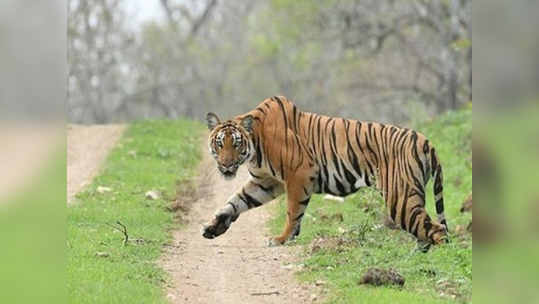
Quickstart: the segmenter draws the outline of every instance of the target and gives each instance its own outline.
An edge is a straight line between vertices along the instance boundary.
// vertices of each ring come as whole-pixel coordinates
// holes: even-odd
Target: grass
[[[28,183],[7,201],[2,201],[0,205],[0,238],[2,242],[0,253],[0,284],[1,288],[0,297],[0,303],[60,303],[65,301],[65,282],[66,278],[59,270],[65,266],[65,252],[62,248],[65,232],[63,221],[62,202],[65,197],[66,177],[65,173],[67,152],[65,142],[58,147],[58,151],[42,168],[38,168],[36,173]]]
[[[78,204],[67,208],[67,303],[148,303],[165,302],[161,286],[166,277],[163,271],[156,264],[156,260],[161,256],[163,244],[171,240],[170,228],[175,227],[174,215],[165,209],[176,196],[179,184],[187,181],[195,174],[194,170],[200,159],[199,142],[201,126],[197,123],[188,121],[144,121],[130,125],[117,147],[110,154],[101,172],[87,188],[77,196]],[[130,238],[140,238],[145,240],[138,244],[130,243],[124,247],[122,234],[106,225],[118,221],[122,222],[127,227]],[[150,190],[157,190],[162,198],[155,200],[146,199],[145,193]],[[111,188],[110,192],[97,191],[98,187]],[[108,257],[95,256],[97,252],[106,253]]]
[[[314,196],[303,220],[301,235],[291,245],[297,244],[306,245],[299,253],[299,260],[304,266],[297,274],[299,280],[308,282],[325,281],[322,290],[328,303],[448,303],[472,301],[472,244],[471,235],[452,236],[453,243],[434,247],[426,254],[415,252],[415,242],[412,236],[400,230],[390,230],[382,224],[387,215],[383,202],[374,189],[364,189],[354,195],[347,197],[344,203],[323,201],[321,196]],[[459,225],[467,225],[471,220],[471,214],[463,214],[459,212],[461,204],[472,191],[472,170],[470,161],[471,149],[472,115],[471,110],[464,110],[439,117],[436,121],[419,124],[415,128],[429,137],[437,149],[444,169],[445,187],[444,194],[447,219],[452,231]],[[358,284],[363,272],[372,267],[394,268],[405,277],[404,287],[371,287]],[[318,238],[338,239],[341,244],[326,247],[313,253],[308,245]],[[278,206],[278,216],[269,223],[273,233],[279,233],[284,223],[285,205],[282,201]],[[435,215],[431,183],[428,188],[427,205],[429,214]]]

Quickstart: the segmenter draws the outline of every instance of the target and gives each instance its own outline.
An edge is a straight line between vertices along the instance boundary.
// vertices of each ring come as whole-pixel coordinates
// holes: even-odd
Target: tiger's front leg
[[[252,178],[229,199],[227,203],[216,211],[213,219],[203,225],[202,234],[205,238],[212,239],[225,233],[229,228],[232,222],[235,222],[241,213],[260,206],[272,200],[283,193],[284,193],[284,186],[279,182],[271,178],[265,179],[260,179]]]
[[[281,234],[278,236],[271,237],[268,241],[268,246],[275,246],[283,244],[284,242],[293,238],[299,235],[301,227],[301,222],[310,200],[311,194],[309,190],[300,183],[295,184],[287,187],[287,214],[284,228]]]

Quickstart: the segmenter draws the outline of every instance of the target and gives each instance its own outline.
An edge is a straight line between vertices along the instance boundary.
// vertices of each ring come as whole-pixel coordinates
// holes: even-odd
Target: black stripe
[[[301,213],[301,214],[297,216],[294,220],[294,221],[298,221],[299,220],[304,216],[304,213]]]
[[[428,236],[429,236],[429,233],[432,228],[432,222],[431,224],[430,219],[427,218],[424,223],[425,235]]]
[[[337,177],[338,176],[333,175],[334,180],[335,179],[337,190],[339,191],[339,195],[343,196],[346,192],[344,185],[341,182]]]
[[[414,226],[414,225],[416,222],[417,216],[419,216],[421,214],[422,210],[420,205],[415,205],[411,210],[411,214],[408,225],[408,231],[411,231]]]
[[[356,180],[355,176],[347,169],[342,160],[341,161],[341,166],[342,166],[345,177],[350,186],[350,190],[351,189],[355,186]]]
[[[440,199],[436,201],[435,206],[436,206],[436,210],[437,214],[442,214],[444,212],[444,208],[443,197],[441,198]]]
[[[407,201],[409,198],[408,199],[409,186],[407,183],[406,186],[403,196],[404,198],[402,202],[401,215],[401,223],[400,221],[401,227],[405,230],[407,230],[406,221],[406,211]]]
[[[348,157],[353,168],[356,173],[359,174],[359,177],[363,177],[362,176],[357,156],[353,150],[349,134],[350,125],[349,121],[345,120],[346,137],[347,147],[347,151]]]
[[[397,205],[398,204],[395,203],[391,204],[390,209],[390,215],[392,219],[395,223],[397,223],[396,219]],[[387,197],[386,199],[386,203],[390,203],[388,202],[387,201]]]
[[[281,177],[284,181],[285,179],[285,177],[283,164],[282,151],[280,153],[280,165]]]
[[[303,201],[299,202],[300,205],[306,206],[308,205],[311,198],[310,197],[306,199]]]
[[[297,132],[297,109],[294,105],[293,108],[293,125],[295,130],[293,131]]]
[[[246,193],[244,189],[242,192],[246,199],[249,205],[253,205],[254,207],[258,207],[262,205],[259,201]]]
[[[276,177],[275,171],[270,161],[269,162],[269,157],[268,159],[268,164],[273,177]]]
[[[226,203],[230,205],[233,207],[235,215],[237,213],[237,209],[235,205],[231,202]]]
[[[253,171],[248,170],[248,171],[252,177],[256,178],[257,179],[262,179],[262,178],[258,176],[253,173],[251,172]]]
[[[260,148],[260,144],[258,140],[257,142],[256,147],[256,163],[258,168],[260,168],[262,164],[262,152]]]
[[[248,209],[254,208],[253,207],[245,198],[238,194],[238,196],[240,199],[241,200],[247,205]]]
[[[270,186],[266,187],[263,185],[257,183],[251,182],[258,187],[263,191],[270,194],[270,196],[272,196],[274,188],[275,187]]]
[[[279,97],[275,96],[274,98],[279,105],[281,109],[285,126],[284,130],[285,132],[285,144],[287,151],[288,149],[288,122],[286,112],[283,103]]]

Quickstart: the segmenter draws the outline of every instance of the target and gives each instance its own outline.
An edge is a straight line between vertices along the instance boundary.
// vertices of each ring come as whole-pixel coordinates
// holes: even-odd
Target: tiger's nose
[[[227,170],[228,170],[232,171],[234,168],[234,164],[232,163],[222,163],[221,166],[222,167]]]

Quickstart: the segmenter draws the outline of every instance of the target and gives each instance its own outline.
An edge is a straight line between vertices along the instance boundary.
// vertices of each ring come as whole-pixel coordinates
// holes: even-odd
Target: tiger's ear
[[[244,117],[241,122],[241,126],[248,132],[250,133],[252,131],[253,123],[254,125],[254,120],[253,116],[249,115],[245,117]]]
[[[206,117],[206,122],[209,129],[212,130],[219,124],[220,124],[220,120],[219,119],[214,113],[210,112],[209,112]]]

